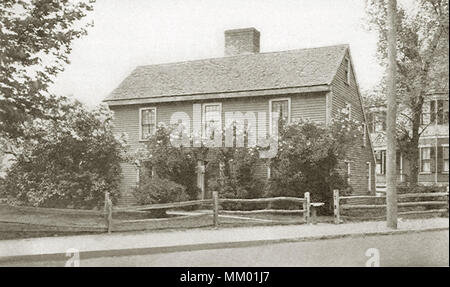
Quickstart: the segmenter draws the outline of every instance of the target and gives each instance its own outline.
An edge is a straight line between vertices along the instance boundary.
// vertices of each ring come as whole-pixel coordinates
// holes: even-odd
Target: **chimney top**
[[[260,32],[256,29],[252,27],[247,28],[227,30],[224,32],[225,36],[225,55],[230,56],[247,54],[260,53]]]

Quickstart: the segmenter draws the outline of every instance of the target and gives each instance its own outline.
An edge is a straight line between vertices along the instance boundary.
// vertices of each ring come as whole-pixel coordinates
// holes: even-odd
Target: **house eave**
[[[270,89],[224,92],[210,93],[196,94],[174,95],[151,97],[146,97],[123,99],[108,99],[102,100],[110,106],[135,105],[140,104],[161,103],[170,102],[191,101],[195,101],[216,99],[223,99],[247,97],[267,96],[276,95],[280,95],[300,93],[322,92],[326,92],[330,91],[330,86],[326,84],[324,85],[306,86],[298,87],[278,88]]]

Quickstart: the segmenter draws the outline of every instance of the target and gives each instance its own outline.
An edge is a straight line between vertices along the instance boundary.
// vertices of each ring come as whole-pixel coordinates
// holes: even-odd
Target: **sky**
[[[89,105],[97,105],[137,66],[224,56],[224,31],[228,29],[254,27],[261,32],[261,52],[279,51],[339,44],[349,44],[357,76],[361,89],[368,90],[378,83],[384,70],[376,62],[376,35],[364,28],[365,0],[225,0],[97,0],[92,13],[88,16],[88,20],[94,20],[94,27],[89,28],[88,35],[74,42],[69,64],[65,68],[57,77],[51,91],[59,95],[72,96]]]

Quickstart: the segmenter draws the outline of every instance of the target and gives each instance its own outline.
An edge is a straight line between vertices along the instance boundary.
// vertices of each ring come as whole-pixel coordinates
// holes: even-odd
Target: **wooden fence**
[[[219,198],[218,193],[213,191],[213,206],[214,218],[213,223],[215,227],[219,227],[219,215],[246,215],[269,214],[302,214],[302,218],[304,223],[310,223],[316,220],[311,220],[311,204],[309,191],[304,194],[304,198],[290,197],[275,197],[269,198],[247,199],[239,199]],[[267,209],[245,210],[226,210],[220,209],[220,204],[227,203],[271,203],[274,202],[290,202],[296,204],[298,204],[301,209],[294,209],[290,210],[284,209]],[[277,223],[294,223],[294,221],[279,221],[271,220],[272,222]],[[315,213],[312,214],[315,216]]]
[[[175,226],[182,228],[190,227],[185,225],[186,220],[193,219],[190,223],[194,227],[213,226],[217,228],[220,224],[219,218],[225,219],[232,219],[261,221],[275,223],[315,223],[315,205],[311,202],[309,193],[305,193],[304,198],[288,197],[280,197],[249,199],[237,199],[219,198],[218,193],[213,191],[213,198],[209,199],[179,202],[146,205],[127,207],[113,207],[109,194],[105,193],[105,201],[104,210],[85,210],[31,207],[10,207],[22,212],[52,214],[65,216],[65,220],[55,223],[41,222],[37,219],[34,223],[28,222],[20,222],[20,220],[0,220],[0,225],[6,230],[19,231],[68,232],[104,232],[142,230],[148,230],[156,227]],[[270,203],[275,202],[289,202],[299,207],[294,209],[275,209],[271,208],[251,210],[226,210],[222,208],[222,204],[233,203],[247,204]],[[147,218],[149,211],[178,209],[186,207],[207,205],[209,210],[184,212],[175,210],[178,216],[163,218]],[[277,214],[284,215],[288,214],[301,215],[298,220],[284,220],[261,219],[253,216],[263,214]],[[88,225],[70,219],[71,215],[94,218],[93,222]],[[119,219],[123,213],[133,219]],[[141,218],[136,220],[137,214]]]
[[[449,209],[449,193],[447,189],[447,192],[417,193],[400,194],[397,196],[399,201],[398,203],[398,207],[433,207],[433,209],[420,210],[402,211],[398,212],[398,216],[405,215],[434,214],[438,213],[443,214],[448,213]],[[334,190],[333,194],[334,206],[334,220],[335,224],[341,223],[343,218],[357,218],[355,217],[343,215],[343,211],[362,210],[386,210],[386,196],[357,195],[355,196],[340,196],[338,190]],[[376,219],[385,218],[385,215],[381,216],[364,216],[363,219]],[[403,200],[419,199],[421,201],[403,201]],[[352,205],[351,201],[359,201],[358,203]],[[359,203],[361,201],[365,201],[369,203]],[[444,200],[441,198],[447,198]]]

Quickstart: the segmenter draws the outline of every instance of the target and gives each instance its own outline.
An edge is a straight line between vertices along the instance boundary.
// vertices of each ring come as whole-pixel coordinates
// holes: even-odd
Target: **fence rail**
[[[146,205],[126,207],[113,207],[109,193],[105,193],[105,204],[103,210],[90,210],[68,209],[14,206],[14,208],[20,211],[29,212],[39,212],[64,215],[95,216],[99,216],[101,220],[98,220],[89,225],[76,224],[76,222],[70,223],[52,224],[30,223],[15,221],[0,221],[0,225],[12,227],[16,231],[38,231],[61,232],[65,231],[70,232],[104,232],[142,230],[168,225],[171,221],[176,225],[184,226],[185,220],[192,218],[205,218],[189,222],[194,227],[203,227],[194,224],[208,224],[218,227],[220,223],[220,216],[225,219],[233,218],[237,219],[276,223],[299,223],[299,220],[277,220],[271,218],[251,217],[245,217],[245,215],[277,214],[281,215],[292,214],[300,214],[300,221],[307,223],[315,223],[316,212],[315,211],[316,206],[311,202],[309,193],[307,191],[303,198],[291,197],[279,197],[247,199],[239,199],[219,198],[218,192],[213,192],[213,198],[209,199]],[[206,211],[188,213],[182,212],[177,212],[177,216],[166,218],[121,219],[113,218],[120,214],[125,213],[141,215],[156,210],[167,210],[200,205],[209,205],[212,211],[204,213]],[[243,203],[241,204],[281,202],[282,201],[292,203],[301,208],[291,209],[274,209],[269,207],[265,209],[247,210],[224,210],[221,205],[228,203]]]
[[[121,208],[116,208],[113,210],[118,211],[148,211],[152,210],[171,209],[200,205],[205,204],[211,204],[213,200],[209,199],[205,199],[207,200],[196,200],[192,201],[176,202],[171,203],[153,204],[129,207]]]
[[[302,203],[306,202],[306,198],[286,197],[271,197],[273,198],[268,198],[248,199],[233,199],[223,198],[219,199],[219,202],[222,203],[234,202],[235,203],[251,203],[268,202],[285,201],[289,201],[293,202]]]
[[[412,215],[419,214],[442,213],[449,212],[449,193],[447,188],[447,192],[419,193],[398,194],[399,199],[429,198],[425,201],[398,202],[398,207],[415,207],[438,206],[446,206],[445,210],[442,208],[436,209],[422,210],[404,211],[398,212],[398,215]],[[341,204],[341,201],[365,199],[374,200],[381,199],[385,200],[387,196],[373,196],[367,195],[345,196],[339,196],[339,190],[333,190],[334,210],[334,222],[337,224],[341,223],[341,218],[353,218],[350,216],[341,215],[341,211],[345,210],[372,209],[378,210],[379,209],[386,209],[386,203],[361,204]],[[376,218],[384,218],[387,216],[383,215],[384,216],[370,216],[365,218],[375,219]],[[447,197],[447,200],[430,200],[430,198],[434,198],[438,199],[442,197]]]

